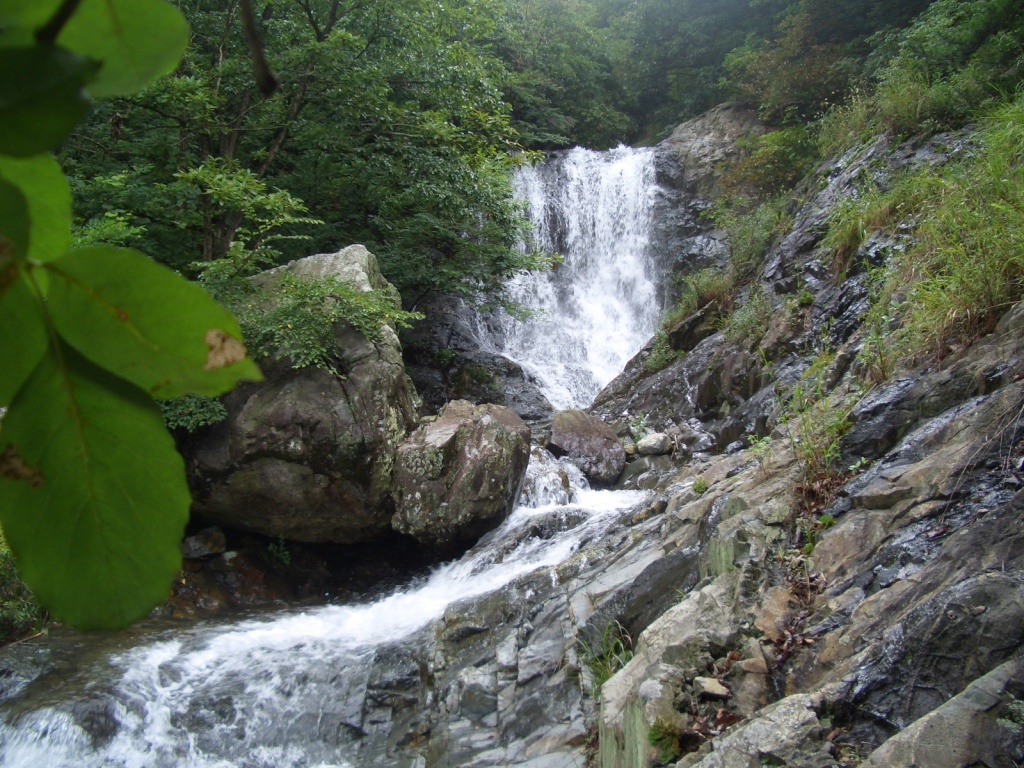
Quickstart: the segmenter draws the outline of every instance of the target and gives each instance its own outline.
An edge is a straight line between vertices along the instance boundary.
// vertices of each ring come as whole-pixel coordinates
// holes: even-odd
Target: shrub
[[[761,339],[768,327],[772,316],[773,310],[770,300],[759,287],[750,296],[745,304],[734,311],[729,317],[725,326],[725,335],[728,340],[738,343],[750,343]]]
[[[682,356],[682,352],[672,349],[666,332],[663,328],[658,330],[655,334],[651,349],[643,364],[645,370],[652,373],[662,370],[670,365]]]
[[[718,303],[721,308],[726,311],[731,308],[734,288],[734,280],[731,271],[712,268],[706,268],[677,280],[680,296],[679,300],[669,312],[663,322],[663,327],[670,327],[684,319],[713,301]]]
[[[747,198],[723,198],[713,207],[712,218],[715,224],[726,231],[730,249],[730,263],[734,282],[746,282],[754,277],[774,236],[782,232],[789,223],[785,213],[786,196],[782,195],[756,204]]]

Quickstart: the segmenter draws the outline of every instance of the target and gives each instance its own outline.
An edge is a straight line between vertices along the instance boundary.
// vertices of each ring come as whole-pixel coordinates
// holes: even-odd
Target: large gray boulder
[[[493,405],[474,405],[466,401],[453,401],[444,407],[437,419],[422,426],[398,447],[395,463],[393,492],[396,509],[392,521],[392,528],[430,546],[446,547],[473,541],[502,522],[514,506],[529,459],[530,430],[517,415],[505,407]]]
[[[565,456],[584,473],[591,482],[603,485],[616,483],[625,466],[625,452],[616,435],[608,425],[600,419],[580,410],[559,411],[553,418],[549,448],[556,457]]]
[[[273,360],[264,365],[267,382],[238,389],[226,399],[230,418],[202,439],[193,456],[191,478],[197,515],[223,526],[301,541],[353,543],[378,539],[391,529],[391,473],[397,446],[416,425],[415,391],[405,372],[399,342],[393,328],[385,325],[378,340],[371,340],[343,322],[335,328],[338,374],[310,366],[297,372]],[[396,290],[382,277],[374,255],[358,244],[334,254],[322,254],[302,259],[259,276],[254,281],[267,286],[287,272],[303,278],[335,276],[364,291],[373,290],[393,294],[396,308],[400,304]]]

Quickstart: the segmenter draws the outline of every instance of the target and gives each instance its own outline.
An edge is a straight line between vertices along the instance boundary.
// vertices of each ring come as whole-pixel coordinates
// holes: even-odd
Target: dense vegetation
[[[763,248],[785,225],[786,195],[814,164],[884,132],[907,137],[982,122],[977,152],[939,172],[922,171],[887,189],[866,189],[829,224],[839,279],[863,238],[910,217],[916,242],[889,271],[878,274],[873,323],[903,360],[923,351],[938,353],[990,327],[1000,311],[1022,294],[1020,140],[1024,108],[1014,94],[1023,76],[1024,14],[1018,0],[452,0],[296,0],[254,3],[255,47],[240,21],[248,2],[175,1],[190,30],[190,46],[162,60],[162,72],[144,72],[128,87],[108,81],[125,62],[91,65],[110,54],[110,39],[69,34],[54,41],[41,26],[57,8],[78,9],[76,2],[7,2],[0,9],[0,109],[36,109],[27,120],[2,118],[0,154],[39,158],[46,173],[19,174],[19,161],[3,160],[0,313],[11,322],[28,317],[26,297],[57,312],[28,277],[71,247],[130,247],[196,281],[240,316],[247,340],[259,354],[284,350],[295,366],[332,363],[316,329],[337,315],[371,328],[385,316],[399,324],[416,319],[375,296],[347,296],[334,285],[284,285],[288,298],[275,313],[248,312],[246,275],[291,258],[360,241],[373,250],[410,311],[430,292],[456,293],[481,303],[501,298],[502,281],[517,270],[546,267],[553,255],[522,253],[516,246],[526,224],[509,186],[512,171],[532,150],[656,141],[679,122],[727,99],[755,107],[772,130],[750,144],[748,158],[727,170],[727,193],[712,214],[733,242],[733,266],[727,273],[695,275],[681,287],[679,314],[713,299],[734,314],[727,327],[733,339],[757,331],[769,309],[753,282]],[[43,153],[54,148],[74,194],[73,230],[55,239],[29,226],[33,195],[69,206],[57,168]],[[174,426],[195,426],[217,417],[216,401],[191,398],[164,408]],[[53,71],[56,85],[46,95],[65,106],[48,111],[23,98],[27,72]],[[8,367],[0,382],[0,405],[9,404],[31,371]],[[272,74],[254,78],[251,52],[262,48]],[[145,0],[113,0],[105,7],[128,13]],[[100,2],[82,0],[81,17],[99,14]],[[879,360],[875,376],[892,375],[891,361]],[[11,415],[3,422],[8,437],[21,427]],[[338,298],[325,318],[321,298]],[[742,285],[751,299],[733,308]]]

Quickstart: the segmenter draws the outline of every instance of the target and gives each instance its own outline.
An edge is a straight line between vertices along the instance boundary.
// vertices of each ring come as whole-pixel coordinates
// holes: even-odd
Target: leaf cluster
[[[164,598],[180,564],[179,544],[190,502],[183,466],[155,402],[188,394],[219,395],[242,379],[259,380],[260,371],[246,353],[237,321],[198,287],[134,250],[103,245],[72,249],[70,187],[51,154],[84,115],[92,99],[137,93],[155,78],[174,69],[187,41],[188,29],[178,11],[160,0],[84,0],[80,3],[50,1],[5,5],[0,11],[0,289],[0,325],[5,329],[5,364],[0,371],[0,407],[7,406],[0,425],[0,524],[23,579],[55,617],[79,627],[117,628],[141,616]]]

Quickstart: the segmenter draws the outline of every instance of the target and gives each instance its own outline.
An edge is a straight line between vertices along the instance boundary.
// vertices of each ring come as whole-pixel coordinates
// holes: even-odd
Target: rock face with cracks
[[[393,528],[431,546],[444,547],[469,543],[496,526],[509,514],[516,500],[529,457],[530,431],[520,418],[507,408],[493,405],[475,406],[465,401],[454,401],[445,406],[437,418],[421,427],[399,446],[395,462],[393,488],[396,509],[392,521]]]

